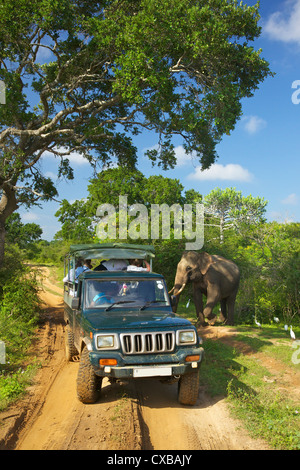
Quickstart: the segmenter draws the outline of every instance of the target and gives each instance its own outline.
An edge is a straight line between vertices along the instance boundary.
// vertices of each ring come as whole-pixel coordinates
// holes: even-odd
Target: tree
[[[37,224],[33,223],[28,223],[24,224],[21,222],[21,218],[18,213],[14,213],[9,216],[6,222],[6,226],[7,238],[10,243],[16,244],[22,249],[27,249],[31,247],[36,241],[40,240],[41,236],[43,232],[41,227]]]
[[[235,254],[237,258],[237,262],[242,271],[239,303],[242,317],[249,316],[248,320],[253,321],[253,313],[257,314],[259,321],[273,321],[274,316],[278,317],[281,321],[290,324],[295,321],[299,321],[300,309],[300,233],[300,223],[282,224],[272,222],[252,226],[243,236],[243,243],[236,243]]]
[[[216,188],[204,197],[205,213],[212,216],[213,220],[205,224],[209,226],[214,226],[219,228],[219,237],[221,245],[224,241],[224,231],[233,228],[240,230],[244,227],[250,224],[256,224],[261,222],[265,219],[263,217],[266,210],[267,201],[260,197],[254,197],[250,195],[246,197],[242,196],[242,193],[234,188],[225,188],[227,189]]]
[[[123,168],[118,167],[100,172],[95,178],[91,179],[87,189],[89,193],[87,199],[83,201],[76,201],[71,204],[66,200],[63,200],[58,211],[55,214],[63,228],[54,236],[67,241],[87,242],[92,240],[95,235],[95,228],[100,219],[96,215],[98,206],[104,204],[111,204],[115,209],[118,214],[119,207],[119,196],[126,196],[128,209],[132,204],[143,204],[146,208],[150,217],[151,204],[166,204],[170,206],[175,203],[182,204],[185,202],[182,195],[183,187],[178,180],[165,177],[161,175],[147,178],[139,171],[127,171],[125,173]],[[128,224],[131,219],[130,215],[128,215]]]
[[[76,240],[81,243],[88,243],[93,239],[94,231],[92,225],[92,219],[88,215],[90,207],[86,200],[77,200],[71,203],[65,199],[61,203],[59,209],[55,215],[61,223],[62,227],[60,231],[56,233],[54,238],[68,241],[72,241]]]
[[[148,157],[164,169],[174,166],[175,158],[172,136],[182,135],[186,152],[194,152],[206,169],[216,158],[215,148],[224,133],[229,133],[234,127],[241,114],[241,99],[252,96],[255,89],[270,73],[268,64],[252,46],[251,42],[260,35],[258,5],[249,7],[234,0],[138,0],[134,1],[110,0],[7,0],[1,3],[0,16],[0,79],[6,84],[6,105],[0,105],[0,265],[3,260],[6,218],[22,205],[30,206],[58,195],[53,181],[42,173],[39,162],[45,152],[52,152],[59,161],[58,176],[72,179],[73,173],[68,156],[75,150],[94,165],[98,162],[108,165],[113,157],[121,166],[135,167],[138,152],[133,143],[133,136],[145,129],[156,131],[160,149],[147,152]]]

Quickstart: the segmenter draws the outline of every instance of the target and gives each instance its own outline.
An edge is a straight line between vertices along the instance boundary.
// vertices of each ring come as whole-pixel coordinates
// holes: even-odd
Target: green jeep
[[[148,260],[148,271],[144,269],[111,271],[112,270],[88,270],[64,283],[64,316],[66,323],[66,353],[68,361],[80,356],[80,361],[77,380],[77,396],[82,403],[94,403],[98,399],[103,377],[108,377],[111,381],[150,377],[154,377],[167,382],[178,381],[178,399],[181,404],[194,405],[198,397],[199,385],[199,369],[203,356],[203,350],[200,346],[196,329],[188,320],[181,318],[172,312],[171,303],[163,276],[152,272],[153,247],[141,245],[107,244],[79,245],[72,246],[65,260],[65,271],[73,272],[77,258],[104,260],[130,260],[134,259]]]

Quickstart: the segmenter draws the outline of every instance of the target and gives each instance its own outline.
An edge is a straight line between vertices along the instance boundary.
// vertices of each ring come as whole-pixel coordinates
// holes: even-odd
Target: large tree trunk
[[[6,185],[2,187],[2,195],[0,201],[0,269],[3,265],[5,250],[5,223],[8,216],[12,214],[18,207],[16,199],[16,194],[13,188],[10,187]]]

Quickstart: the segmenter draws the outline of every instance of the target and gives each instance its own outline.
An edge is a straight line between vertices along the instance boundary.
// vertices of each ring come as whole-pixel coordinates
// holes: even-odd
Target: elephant
[[[177,266],[174,287],[169,293],[174,293],[172,305],[173,310],[176,314],[180,294],[188,282],[192,282],[193,286],[193,293],[198,321],[201,326],[214,325],[217,316],[213,314],[213,308],[219,301],[221,305],[221,318],[227,325],[234,325],[234,307],[240,279],[240,272],[238,266],[233,262],[217,255],[211,255],[205,252],[188,251],[183,253],[180,261]],[[207,297],[206,305],[203,311],[203,306],[202,293]]]

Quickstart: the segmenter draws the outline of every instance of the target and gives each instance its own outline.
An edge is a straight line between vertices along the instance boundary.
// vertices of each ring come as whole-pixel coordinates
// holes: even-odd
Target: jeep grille
[[[136,333],[122,334],[120,335],[122,347],[124,354],[138,354],[157,353],[161,353],[170,352],[174,350],[175,342],[175,332],[154,332],[152,333]]]

